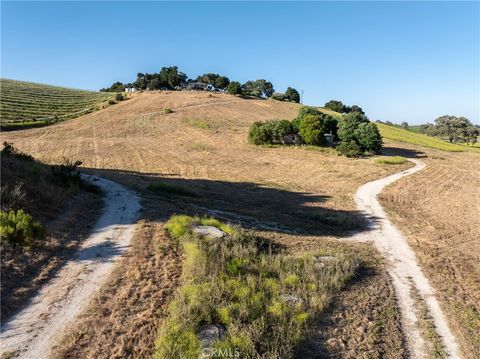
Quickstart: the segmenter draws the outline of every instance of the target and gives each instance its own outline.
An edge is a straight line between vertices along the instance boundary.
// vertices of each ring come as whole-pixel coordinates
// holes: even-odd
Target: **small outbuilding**
[[[287,134],[289,135],[285,135],[283,139],[283,143],[286,145],[301,145],[301,137],[297,134]]]
[[[136,89],[132,87],[127,87],[126,89],[125,87],[125,92],[129,93],[133,93],[136,92]]]

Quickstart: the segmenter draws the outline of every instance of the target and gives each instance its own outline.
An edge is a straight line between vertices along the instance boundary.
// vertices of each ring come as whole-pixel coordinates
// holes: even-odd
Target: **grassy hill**
[[[450,152],[461,152],[468,151],[480,153],[480,148],[468,145],[458,144],[453,144],[437,138],[399,128],[394,126],[390,126],[385,124],[377,123],[377,125],[383,137],[387,139],[418,145]]]
[[[100,105],[113,98],[114,93],[103,93],[79,90],[34,83],[4,79],[0,79],[0,90],[1,102],[0,109],[1,125],[2,129],[21,128],[26,127],[39,126],[80,116],[100,108]]]

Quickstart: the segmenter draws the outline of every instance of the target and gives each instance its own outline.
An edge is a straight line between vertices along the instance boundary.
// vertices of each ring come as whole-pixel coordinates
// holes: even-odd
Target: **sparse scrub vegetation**
[[[215,240],[193,235],[191,229],[194,224],[211,225],[224,229],[225,224],[213,219],[203,219],[186,216],[174,216],[164,225],[172,238],[178,241],[183,249],[185,260],[183,275],[183,283],[170,307],[168,319],[162,328],[157,343],[156,358],[197,358],[201,353],[202,345],[197,334],[203,326],[213,324],[225,328],[226,334],[211,345],[216,349],[229,349],[239,353],[240,357],[258,357],[281,358],[292,357],[297,343],[304,337],[310,321],[320,315],[328,305],[333,296],[356,272],[358,261],[347,253],[335,253],[335,260],[322,262],[322,257],[325,253],[290,256],[278,251],[252,234],[241,229],[228,227],[226,237]]]

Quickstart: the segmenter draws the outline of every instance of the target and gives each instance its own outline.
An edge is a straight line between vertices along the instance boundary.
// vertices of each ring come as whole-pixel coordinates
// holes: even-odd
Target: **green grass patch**
[[[376,123],[382,136],[388,139],[422,146],[450,152],[456,152],[471,151],[480,153],[480,148],[476,147],[450,143],[442,140],[438,138],[416,133],[392,126],[386,125],[387,124]]]
[[[318,253],[311,253],[301,256],[293,256],[277,251],[272,251],[270,246],[250,232],[229,226],[215,219],[176,215],[165,224],[166,231],[182,245],[185,260],[183,268],[182,284],[169,308],[168,318],[162,327],[156,343],[155,358],[198,358],[201,354],[201,344],[197,335],[202,326],[212,324],[224,326],[226,335],[212,344],[213,349],[228,350],[242,358],[283,358],[292,357],[296,346],[305,336],[312,319],[317,317],[326,309],[333,297],[356,272],[359,262],[353,255],[338,249],[328,254],[337,258],[318,265],[320,258]],[[215,240],[192,235],[191,229],[194,224],[213,225],[231,234],[221,239]]]
[[[380,158],[376,160],[376,163],[380,164],[384,164],[395,165],[404,164],[408,162],[408,161],[405,157],[399,156],[395,156],[393,157],[386,157]]]
[[[166,195],[178,195],[192,197],[197,197],[198,195],[194,192],[182,186],[160,181],[149,184],[147,187],[148,190],[155,193]]]
[[[205,120],[197,118],[189,118],[188,120],[187,118],[187,123],[192,126],[201,129],[208,129],[211,127],[209,123]]]

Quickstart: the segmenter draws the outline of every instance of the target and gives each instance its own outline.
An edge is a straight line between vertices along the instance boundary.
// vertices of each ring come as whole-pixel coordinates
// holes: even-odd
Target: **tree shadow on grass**
[[[357,231],[369,231],[368,220],[375,221],[359,211],[353,210],[342,210],[329,208],[327,202],[330,197],[326,195],[292,191],[282,188],[247,182],[232,182],[217,180],[176,178],[146,175],[140,175],[136,172],[114,170],[82,169],[87,172],[121,183],[137,191],[141,196],[146,218],[163,221],[175,213],[184,213],[192,215],[210,216],[248,228],[264,231],[270,231],[295,235],[325,235],[342,237]],[[149,189],[149,185],[159,182],[163,184],[160,191]]]
[[[424,158],[428,156],[424,153],[424,152],[416,150],[390,146],[386,146],[381,150],[381,154],[387,156],[400,156],[408,158]]]

